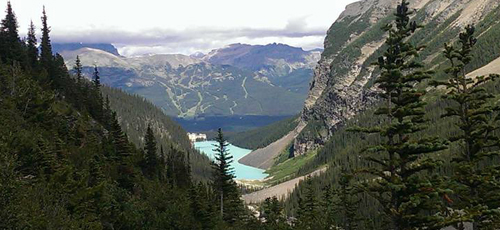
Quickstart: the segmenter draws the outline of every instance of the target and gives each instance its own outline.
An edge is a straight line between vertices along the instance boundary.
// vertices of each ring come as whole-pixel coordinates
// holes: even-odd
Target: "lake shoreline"
[[[240,159],[252,152],[252,150],[241,148],[237,146],[233,145],[229,143],[228,147],[228,151],[233,157],[231,165],[234,169],[234,175],[236,181],[242,184],[254,186],[262,184],[265,179],[269,176],[264,170],[251,166],[239,163]],[[213,144],[217,143],[214,141],[199,141],[194,143],[194,148],[207,155],[210,159],[214,159]]]

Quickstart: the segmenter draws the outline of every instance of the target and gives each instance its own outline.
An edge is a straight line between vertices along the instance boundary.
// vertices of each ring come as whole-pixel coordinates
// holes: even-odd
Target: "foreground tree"
[[[223,220],[229,223],[235,223],[241,216],[243,208],[236,183],[234,180],[233,169],[230,164],[233,162],[232,157],[227,148],[229,145],[224,137],[221,129],[219,127],[216,139],[217,144],[215,146],[215,160],[213,164],[214,175],[213,178],[213,188],[216,192],[218,197],[218,203],[220,211],[220,214]]]
[[[421,48],[409,43],[408,38],[420,27],[414,22],[410,22],[410,16],[412,12],[408,7],[409,3],[404,0],[397,7],[394,23],[388,25],[383,28],[389,35],[385,43],[387,48],[383,56],[379,58],[377,65],[381,71],[380,77],[376,80],[384,104],[376,110],[375,114],[384,117],[382,125],[374,127],[353,129],[353,131],[378,134],[382,141],[377,145],[369,147],[366,151],[368,155],[366,159],[374,166],[360,170],[372,176],[367,178],[362,186],[366,192],[380,203],[388,228],[397,230],[431,228],[436,227],[440,219],[438,215],[433,215],[440,210],[440,192],[430,178],[422,174],[438,166],[439,162],[433,160],[430,154],[441,150],[446,149],[446,142],[436,138],[422,137],[416,134],[426,128],[427,122],[422,98],[425,94],[425,90],[418,90],[417,85],[425,79],[430,78],[432,72],[422,70],[423,65],[415,60]]]
[[[40,61],[44,69],[50,73],[53,60],[52,47],[50,39],[50,27],[48,26],[47,19],[48,19],[46,14],[45,7],[43,8],[42,19],[42,35],[40,47]]]
[[[471,52],[477,40],[474,36],[475,28],[469,25],[459,36],[459,48],[449,44],[445,44],[445,55],[451,65],[446,71],[450,78],[445,81],[435,81],[431,83],[435,86],[445,86],[448,92],[442,97],[452,104],[446,108],[446,112],[442,117],[456,118],[455,124],[461,131],[456,135],[451,137],[450,141],[458,142],[459,149],[455,154],[454,163],[453,187],[457,198],[454,203],[453,207],[462,211],[454,213],[460,221],[459,228],[464,229],[464,221],[472,222],[473,229],[494,229],[499,227],[500,212],[498,208],[500,204],[500,166],[487,164],[490,157],[498,155],[500,140],[496,132],[500,127],[498,122],[500,118],[499,113],[500,107],[491,103],[495,96],[487,92],[483,85],[498,78],[498,75],[480,76],[466,76],[466,68],[473,58]]]
[[[82,81],[83,75],[82,70],[83,72],[83,67],[81,63],[81,61],[78,55],[77,54],[75,64],[73,68],[73,69],[75,72],[77,78],[76,81],[79,86]]]
[[[159,172],[159,161],[157,153],[157,149],[156,140],[152,129],[150,124],[148,124],[148,125],[144,139],[145,139],[145,144],[144,148],[145,154],[145,167],[146,175],[150,178],[155,178],[158,176]]]
[[[28,62],[32,70],[36,69],[38,61],[38,51],[36,34],[35,29],[36,29],[32,21],[31,21],[27,36],[27,52]]]
[[[1,59],[4,63],[11,64],[15,62],[19,63],[25,63],[25,60],[21,41],[20,40],[18,32],[18,26],[17,19],[12,9],[10,1],[8,1],[7,4],[6,14],[5,18],[1,20],[0,35],[0,52],[4,55],[2,55]]]

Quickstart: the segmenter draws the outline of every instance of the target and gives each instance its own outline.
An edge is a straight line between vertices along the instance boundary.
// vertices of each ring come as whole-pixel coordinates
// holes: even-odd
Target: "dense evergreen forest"
[[[318,165],[329,164],[329,170],[318,177],[307,179],[284,201],[269,197],[260,205],[258,218],[243,205],[230,165],[232,160],[224,134],[218,129],[215,161],[210,163],[191,149],[181,128],[162,116],[155,107],[141,99],[101,86],[99,70],[95,67],[91,82],[84,78],[78,58],[73,72],[69,73],[61,56],[52,52],[47,14],[43,8],[40,45],[37,40],[36,29],[32,22],[26,38],[20,39],[16,17],[9,2],[0,30],[0,229],[347,229],[440,229],[451,225],[459,229],[500,229],[500,147],[499,128],[500,116],[498,75],[472,77],[465,74],[477,57],[472,48],[479,43],[474,26],[466,26],[458,38],[451,38],[445,46],[443,56],[447,61],[446,71],[438,73],[424,69],[417,56],[427,48],[413,45],[412,35],[423,28],[410,19],[412,12],[406,0],[395,6],[394,20],[382,28],[388,35],[384,52],[374,63],[381,75],[375,83],[380,93],[380,103],[373,109],[361,114],[340,129],[310,164],[303,168],[304,174]],[[257,147],[276,138],[256,138],[250,145]],[[290,131],[285,127],[272,133],[277,136]],[[295,120],[287,120],[292,128]],[[435,88],[427,91],[427,85]]]
[[[150,124],[156,138],[158,145],[166,149],[174,147],[180,149],[186,153],[192,168],[192,173],[195,180],[206,180],[210,179],[210,160],[206,155],[202,154],[195,150],[187,136],[186,131],[178,124],[174,122],[171,118],[166,115],[157,107],[142,97],[135,95],[131,95],[119,89],[111,88],[103,85],[101,88],[104,99],[109,100],[110,108],[117,113],[117,117],[120,125],[124,130],[131,142],[140,147],[144,146],[145,143],[144,134]]]
[[[276,141],[287,134],[295,128],[298,124],[298,115],[274,123],[263,127],[246,131],[234,133],[230,133],[227,137],[228,141],[237,146],[245,148],[254,150],[259,148],[263,148]]]
[[[35,26],[32,22],[26,38],[20,39],[16,17],[9,2],[5,18],[1,21],[0,42],[0,194],[0,229],[218,229],[247,228],[258,221],[249,215],[239,197],[238,190],[227,167],[220,167],[220,162],[197,167],[206,170],[204,180],[196,180],[191,177],[192,166],[189,159],[194,155],[185,138],[176,135],[185,135],[178,126],[154,117],[158,116],[150,104],[141,104],[138,98],[129,100],[127,107],[115,101],[127,100],[127,96],[114,97],[118,94],[111,89],[106,89],[103,95],[97,66],[90,82],[82,76],[80,62],[75,63],[74,74],[69,74],[61,56],[52,52],[47,14],[43,11],[40,46],[38,45]],[[136,121],[126,116],[136,116],[142,108],[150,112],[147,118],[136,124],[142,126],[130,135],[124,131],[131,130],[127,126]],[[161,136],[155,129],[164,128],[169,138]],[[225,160],[228,154],[223,144],[220,151]],[[122,112],[120,108],[133,109],[139,109],[134,113]]]

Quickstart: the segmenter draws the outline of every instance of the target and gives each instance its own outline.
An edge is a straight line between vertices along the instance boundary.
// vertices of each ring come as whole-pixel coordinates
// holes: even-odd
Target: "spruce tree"
[[[99,71],[96,65],[94,68],[94,70],[92,82],[92,87],[90,91],[90,97],[91,101],[89,106],[90,112],[94,118],[95,119],[101,122],[104,118],[104,105],[103,98],[101,92],[101,87]]]
[[[334,206],[336,211],[340,216],[340,225],[342,229],[349,230],[354,230],[359,228],[359,224],[362,220],[358,214],[360,206],[360,201],[361,201],[358,197],[358,192],[352,181],[355,175],[343,171],[339,179],[339,188],[335,191],[336,198],[334,202]]]
[[[363,189],[380,204],[387,224],[387,229],[399,230],[429,228],[435,227],[442,218],[437,214],[441,209],[441,190],[435,187],[432,179],[424,174],[430,170],[438,167],[440,162],[433,160],[431,154],[447,148],[446,142],[437,138],[421,136],[418,132],[425,129],[428,122],[425,117],[424,102],[422,98],[425,94],[425,90],[419,90],[418,84],[424,80],[431,77],[432,72],[423,70],[423,65],[415,60],[422,47],[416,47],[409,42],[409,38],[419,27],[416,22],[410,22],[410,16],[413,12],[408,8],[409,4],[406,0],[402,1],[397,7],[394,23],[388,24],[383,28],[389,35],[385,43],[386,50],[375,65],[382,71],[376,81],[383,103],[374,113],[384,117],[383,122],[378,126],[366,128],[356,128],[351,130],[367,133],[378,134],[381,138],[381,142],[377,145],[369,147],[364,151],[369,155],[365,158],[371,166],[360,171],[372,176],[363,183]]]
[[[500,181],[499,165],[492,165],[488,163],[492,156],[497,156],[500,142],[497,132],[500,127],[499,122],[500,118],[499,113],[500,107],[493,103],[495,96],[487,92],[483,85],[500,77],[495,74],[487,76],[466,76],[466,68],[473,58],[471,53],[477,40],[474,36],[475,30],[474,26],[468,25],[458,38],[459,48],[446,43],[444,53],[450,64],[449,68],[445,71],[449,76],[448,80],[431,82],[435,86],[444,86],[448,92],[442,97],[446,100],[452,102],[450,106],[446,108],[446,113],[441,116],[455,118],[455,124],[461,132],[449,138],[459,146],[453,160],[454,167],[453,184],[456,199],[453,203],[453,208],[461,210],[454,213],[461,222],[459,226],[463,229],[464,221],[472,222],[474,230],[479,229],[493,229],[499,227],[500,211],[498,210],[500,203],[500,197],[496,194],[500,194]]]
[[[1,20],[0,41],[0,47],[1,57],[3,62],[9,64],[15,63],[13,62],[24,63],[22,44],[18,32],[18,26],[17,19],[13,11],[10,1],[8,1],[7,4],[6,14],[5,18]]]
[[[281,230],[288,229],[291,227],[286,223],[286,219],[283,213],[283,208],[280,203],[277,197],[273,196],[272,198],[268,197],[264,202],[262,205],[263,207],[261,214],[261,218],[265,219],[265,223],[264,225],[266,229],[273,230]]]
[[[145,146],[144,146],[146,165],[146,173],[150,178],[154,178],[158,176],[159,158],[158,160],[157,151],[156,140],[152,129],[150,124],[148,124],[147,130],[144,138],[145,140]]]
[[[79,56],[77,55],[74,67],[73,68],[73,69],[75,72],[77,79],[77,84],[79,85],[81,84],[83,75],[82,74],[82,69],[83,69]]]
[[[36,29],[32,21],[31,21],[28,32],[27,37],[27,50],[28,62],[32,70],[36,69],[38,61],[38,53],[37,40],[35,30]]]
[[[97,66],[94,66],[93,79],[94,88],[98,90],[99,90],[101,85],[99,72]]]
[[[322,190],[322,196],[321,203],[320,201],[321,207],[322,215],[325,220],[325,228],[328,229],[334,229],[338,226],[337,223],[337,215],[339,212],[336,208],[336,202],[334,190],[331,185],[326,185]]]
[[[50,38],[50,29],[47,23],[47,17],[45,9],[45,5],[43,8],[42,19],[42,35],[40,47],[41,52],[40,55],[40,61],[43,68],[50,74],[51,74],[52,65],[53,59],[52,48]]]
[[[308,229],[312,230],[319,229],[324,229],[324,223],[321,217],[321,213],[320,204],[316,195],[316,188],[313,183],[312,179],[309,176],[305,181],[305,189],[304,193],[300,195],[299,200],[299,208],[297,212],[297,218],[295,224],[295,229]]]
[[[166,164],[166,175],[167,179],[171,185],[171,186],[175,186],[181,188],[189,188],[191,185],[191,178],[190,171],[188,165],[186,161],[185,153],[179,150],[173,146],[171,146],[169,151],[167,155]]]
[[[213,188],[216,192],[218,197],[218,203],[221,217],[228,223],[235,223],[239,215],[241,202],[236,183],[234,180],[233,169],[230,164],[233,162],[233,158],[228,151],[227,146],[229,145],[224,137],[221,129],[219,127],[216,139],[215,140],[217,143],[214,150],[216,152],[213,164],[214,175],[213,176]]]

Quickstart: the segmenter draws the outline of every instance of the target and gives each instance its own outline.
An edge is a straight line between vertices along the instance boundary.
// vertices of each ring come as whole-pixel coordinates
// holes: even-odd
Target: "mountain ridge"
[[[300,111],[312,76],[312,69],[319,55],[318,51],[305,51],[301,49],[281,44],[272,44],[265,46],[257,46],[236,44],[229,47],[236,46],[251,50],[260,50],[260,52],[252,51],[249,58],[258,56],[259,61],[252,67],[228,65],[224,62],[209,61],[206,55],[202,58],[178,54],[165,54],[147,55],[136,57],[122,57],[100,50],[86,47],[81,49],[61,52],[69,69],[73,66],[78,54],[83,65],[85,76],[90,77],[93,71],[93,66],[98,66],[102,82],[110,86],[120,88],[130,93],[137,94],[145,97],[161,108],[167,115],[184,118],[190,118],[200,116],[224,116],[247,115],[284,116],[293,115]],[[236,56],[227,55],[228,50],[223,49],[212,53],[212,58],[224,55],[226,59],[237,60],[247,54]],[[299,52],[294,57],[287,59],[287,51],[291,49]],[[267,57],[285,57],[280,59],[273,59]]]

